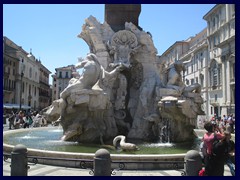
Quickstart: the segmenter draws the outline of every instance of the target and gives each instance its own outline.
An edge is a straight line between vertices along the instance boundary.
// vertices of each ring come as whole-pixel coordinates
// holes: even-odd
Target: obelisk
[[[141,11],[141,4],[105,4],[105,21],[110,25],[112,29],[116,32],[120,30],[124,30],[125,28],[125,22],[131,22],[137,26],[138,27],[139,27],[138,23],[138,19]]]

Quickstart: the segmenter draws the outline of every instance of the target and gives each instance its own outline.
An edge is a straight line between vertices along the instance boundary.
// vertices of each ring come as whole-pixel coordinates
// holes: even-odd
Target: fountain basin
[[[119,168],[119,163],[124,163],[125,166],[124,169],[131,170],[142,170],[165,169],[175,169],[177,164],[177,168],[182,169],[184,164],[185,153],[178,154],[111,154],[112,166],[113,169]],[[33,156],[38,158],[38,163],[43,164],[54,165],[68,167],[80,167],[81,161],[93,161],[95,155],[94,153],[68,152],[63,152],[43,149],[27,148],[28,152],[28,156]],[[3,134],[3,140],[8,136],[15,135],[13,134],[24,132],[29,133],[29,131],[50,130],[54,128],[44,127],[40,128],[28,129],[21,129],[9,131],[5,131]],[[13,148],[15,145],[3,142],[3,153],[11,153]],[[42,142],[36,141],[36,144]],[[62,160],[64,159],[70,159],[68,160]]]

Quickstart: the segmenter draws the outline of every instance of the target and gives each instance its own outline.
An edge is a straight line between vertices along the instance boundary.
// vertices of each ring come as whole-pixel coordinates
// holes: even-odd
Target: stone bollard
[[[194,150],[191,150],[187,152],[185,158],[185,163],[184,167],[186,174],[186,176],[198,176],[199,174],[199,172],[202,168],[202,159],[198,151]]]
[[[111,176],[111,160],[109,151],[105,149],[100,149],[95,152],[94,163],[94,176]]]
[[[23,145],[21,144],[17,144],[13,149],[11,153],[11,176],[27,176],[28,172],[28,167],[27,152],[27,148]]]

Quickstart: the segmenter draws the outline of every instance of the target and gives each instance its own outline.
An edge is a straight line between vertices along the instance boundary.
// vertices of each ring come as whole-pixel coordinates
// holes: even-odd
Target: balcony
[[[11,88],[8,86],[4,86],[3,89],[5,91],[11,92],[15,91],[15,88]]]

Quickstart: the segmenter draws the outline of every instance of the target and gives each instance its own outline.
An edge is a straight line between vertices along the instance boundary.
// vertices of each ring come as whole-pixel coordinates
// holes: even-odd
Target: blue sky
[[[32,53],[36,58],[41,60],[42,64],[46,67],[54,74],[56,68],[78,63],[78,57],[85,57],[89,50],[87,44],[77,36],[81,31],[84,20],[91,15],[97,18],[98,22],[104,23],[104,4],[40,4],[3,4],[3,35],[6,36],[18,45],[22,47],[25,51],[30,52],[30,48],[32,49]],[[139,20],[139,24],[143,29],[144,31],[148,31],[152,34],[154,43],[160,56],[165,51],[173,44],[177,41],[185,40],[191,36],[193,36],[205,28],[207,24],[203,17],[216,4],[142,4],[141,8],[142,8]],[[50,77],[50,85],[52,80]]]

